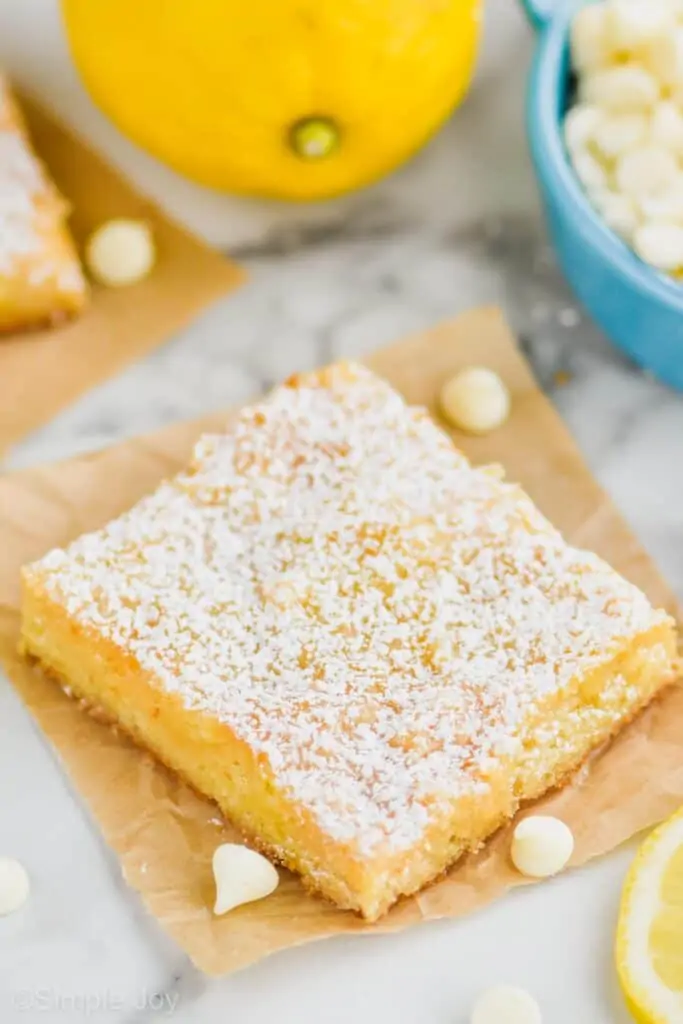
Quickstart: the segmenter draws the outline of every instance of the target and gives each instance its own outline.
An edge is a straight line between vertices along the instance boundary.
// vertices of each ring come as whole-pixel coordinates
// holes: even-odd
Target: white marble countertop
[[[524,142],[522,116],[524,79],[533,39],[510,0],[490,0],[484,57],[475,89],[453,121],[412,164],[382,184],[355,197],[309,209],[236,200],[195,189],[138,152],[101,118],[81,91],[65,55],[54,0],[0,0],[0,63],[40,93],[180,218],[215,243],[230,249],[252,272],[249,285],[209,311],[154,356],[89,394],[10,454],[9,467],[60,457],[241,399],[288,373],[341,355],[358,354],[479,302],[501,302],[539,374],[590,464],[683,597],[683,398],[648,379],[619,356],[577,310],[548,253]],[[399,936],[366,940],[343,939],[284,954],[232,978],[209,982],[196,972],[127,891],[118,866],[11,688],[0,680],[0,853],[21,857],[33,876],[33,899],[20,914],[0,920],[0,1021],[11,1024],[92,1020],[116,1024],[141,1024],[168,1014],[183,1024],[264,1024],[375,1023],[390,1017],[394,1024],[465,1024],[472,999],[482,987],[502,981],[525,985],[536,994],[552,1024],[625,1022],[611,969],[611,945],[618,894],[630,849],[571,876],[516,895],[468,921],[427,926]]]

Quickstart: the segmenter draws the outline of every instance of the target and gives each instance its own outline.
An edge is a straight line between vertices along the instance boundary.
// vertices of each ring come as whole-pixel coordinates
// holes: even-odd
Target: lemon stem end
[[[309,117],[296,122],[292,127],[290,133],[290,143],[295,153],[300,157],[306,160],[315,160],[327,158],[338,147],[340,136],[339,130],[332,120],[324,117]]]

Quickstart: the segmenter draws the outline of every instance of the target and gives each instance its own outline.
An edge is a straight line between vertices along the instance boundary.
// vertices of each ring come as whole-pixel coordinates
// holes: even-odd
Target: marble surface
[[[413,163],[383,184],[349,199],[308,209],[240,201],[194,189],[134,149],[99,116],[81,91],[66,59],[53,0],[0,0],[0,61],[45,97],[184,221],[246,263],[252,276],[246,288],[210,310],[157,354],[89,394],[9,454],[6,469],[58,458],[245,398],[290,372],[342,355],[356,355],[482,301],[502,304],[529,357],[588,460],[682,597],[683,586],[683,398],[650,380],[617,354],[575,307],[547,248],[523,137],[522,101],[532,35],[509,0],[489,0],[485,50],[477,83],[463,110]],[[196,972],[127,891],[118,866],[10,686],[0,680],[0,853],[22,858],[34,878],[33,900],[20,914],[0,920],[0,1021],[10,1024],[93,1020],[116,1024],[146,1024],[165,1015],[188,1024],[232,1024],[370,1022],[465,1024],[469,1006],[479,989],[502,980],[528,986],[541,1000],[547,1020],[559,1024],[625,1022],[611,968],[611,944],[619,887],[631,853],[628,849],[570,877],[516,895],[468,921],[438,924],[389,938],[337,940],[282,955],[232,978],[209,982]]]

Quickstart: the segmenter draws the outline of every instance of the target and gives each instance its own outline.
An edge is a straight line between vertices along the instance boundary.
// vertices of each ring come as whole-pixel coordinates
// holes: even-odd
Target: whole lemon
[[[480,0],[61,0],[73,57],[95,102],[137,143],[188,177],[217,188],[241,193],[302,200],[323,198],[367,184],[399,165],[435,131],[464,93],[471,77],[479,33]]]

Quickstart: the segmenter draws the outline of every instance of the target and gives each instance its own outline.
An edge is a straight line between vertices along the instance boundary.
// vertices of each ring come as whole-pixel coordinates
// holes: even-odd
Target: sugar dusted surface
[[[275,390],[265,401],[243,410],[225,434],[200,439],[190,468],[102,530],[82,537],[65,551],[56,549],[29,570],[77,621],[132,652],[163,688],[178,694],[186,706],[219,718],[267,761],[279,787],[309,810],[328,834],[365,854],[409,847],[420,839],[428,823],[458,796],[485,792],[492,765],[519,749],[521,731],[541,699],[560,692],[571,680],[606,661],[638,633],[663,620],[643,595],[595,556],[569,547],[522,492],[483,470],[475,470],[422,410],[409,408],[390,387],[359,366],[341,365]]]
[[[33,154],[16,121],[14,104],[7,82],[0,73],[0,276],[9,276],[18,272],[27,273],[30,286],[38,288],[47,280],[55,280],[60,290],[80,292],[84,286],[81,269],[76,259],[66,262],[62,254],[59,260],[52,260],[47,253],[44,236],[45,230],[53,228],[57,209],[57,200],[39,162]],[[44,200],[49,194],[52,198],[49,208],[45,207]]]

